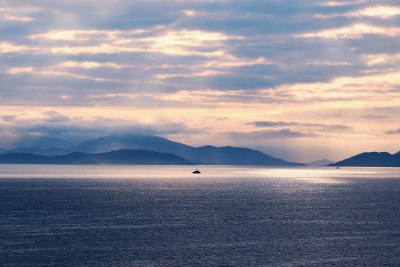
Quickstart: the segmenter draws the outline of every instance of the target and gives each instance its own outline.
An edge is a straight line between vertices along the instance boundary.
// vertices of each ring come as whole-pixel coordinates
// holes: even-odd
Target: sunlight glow
[[[387,28],[365,24],[353,24],[353,25],[341,28],[326,30],[321,31],[297,35],[296,37],[309,38],[315,38],[338,39],[358,39],[363,38],[364,35],[373,34],[384,35],[393,37],[400,35],[400,28],[395,27]]]
[[[34,72],[33,71],[33,67],[14,67],[16,68],[12,68],[8,69],[8,73],[13,74],[30,73]]]
[[[371,66],[387,64],[397,64],[400,60],[400,54],[375,54],[373,55],[367,55],[363,56],[363,60],[365,61],[367,65]]]
[[[191,17],[196,16],[196,12],[193,10],[184,10],[183,13],[185,16]]]
[[[104,67],[117,69],[124,68],[122,67],[124,66],[113,63],[108,62],[102,63],[90,61],[79,62],[73,61],[68,61],[64,62],[59,65],[60,67],[73,68],[83,68],[88,69]]]
[[[328,14],[315,14],[314,16],[317,18],[327,19],[331,18],[346,17],[354,18],[373,17],[383,19],[388,19],[400,15],[400,9],[399,7],[389,6],[371,6],[373,7],[368,7],[357,11],[347,12]]]
[[[33,21],[33,19],[29,17],[14,16],[8,15],[6,15],[5,14],[4,19],[12,21],[21,22],[28,22]]]
[[[362,10],[353,14],[353,16],[365,16],[372,17],[389,18],[395,16],[399,16],[400,14],[400,9],[399,7],[387,6],[377,6],[373,7],[369,7]]]
[[[196,55],[208,57],[223,56],[224,52],[220,47],[225,41],[232,40],[241,40],[242,37],[229,36],[218,32],[211,32],[195,30],[168,31],[156,36],[149,37],[137,36],[146,31],[141,29],[125,33],[118,31],[82,30],[51,31],[47,33],[34,35],[30,37],[33,41],[45,42],[45,45],[32,45],[28,46],[18,45],[7,42],[0,43],[0,53],[24,52],[37,53],[47,53],[71,55],[88,54],[105,54],[135,52],[145,52],[162,53],[170,55]],[[66,41],[71,44],[61,43],[57,41]]]

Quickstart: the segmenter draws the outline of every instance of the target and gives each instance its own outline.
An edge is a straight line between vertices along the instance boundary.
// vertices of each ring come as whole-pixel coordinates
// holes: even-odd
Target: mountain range
[[[64,140],[52,137],[27,138],[18,142],[19,147],[8,149],[0,148],[0,163],[74,164],[170,164],[185,165],[189,164],[206,165],[249,165],[272,166],[347,166],[392,167],[400,167],[400,152],[393,154],[385,152],[376,152],[362,153],[335,163],[326,159],[312,162],[306,164],[291,162],[276,158],[259,151],[247,148],[227,146],[223,147],[209,146],[194,147],[181,143],[172,141],[162,137],[145,135],[126,134],[124,135],[111,135],[90,140],[74,145]]]
[[[102,137],[84,142],[75,146],[65,147],[66,142],[61,142],[62,148],[51,147],[30,147],[16,148],[2,153],[8,157],[16,157],[16,154],[22,154],[26,157],[30,157],[34,162],[55,162],[71,164],[65,157],[57,158],[57,156],[75,155],[76,151],[86,154],[100,154],[115,151],[125,150],[136,151],[139,153],[144,153],[148,151],[173,154],[194,164],[203,165],[244,165],[287,166],[305,166],[301,163],[290,162],[277,158],[273,157],[256,150],[246,148],[226,146],[228,147],[203,146],[201,147],[194,147],[156,136],[132,135],[113,135]],[[118,162],[124,162],[120,156]],[[41,157],[32,158],[33,156],[45,156]],[[41,138],[40,143],[44,142]],[[104,162],[97,161],[99,164]],[[53,138],[51,141],[56,142]]]
[[[330,165],[331,166],[349,166],[370,167],[400,167],[400,152],[395,154],[391,154],[386,152],[371,152],[367,153],[362,153],[349,158]]]
[[[110,152],[94,154],[89,154],[80,152],[76,152],[65,155],[53,156],[49,156],[37,155],[29,153],[9,153],[0,155],[0,164],[115,164],[138,165],[192,165],[192,163],[178,156],[168,153],[160,153],[151,151],[137,150],[119,150]]]
[[[307,166],[317,166],[315,167],[322,166],[326,166],[334,163],[333,161],[326,159],[323,159],[319,160],[311,162],[306,163]]]
[[[172,141],[161,137],[155,136],[125,135],[115,135],[111,136],[103,137],[97,139],[82,143],[74,148],[75,151],[90,152],[104,152],[122,148],[129,149],[140,149],[161,152],[167,152],[175,154],[184,158],[196,164],[215,165],[266,165],[289,166],[299,166],[304,164],[295,163],[272,157],[261,152],[247,148],[233,147],[229,146],[225,147],[206,146],[198,147],[194,147],[184,144]]]
[[[19,147],[21,148],[17,148],[9,150],[5,150],[1,151],[0,149],[0,154],[11,153],[24,153],[40,155],[47,156],[53,156],[70,154],[71,153],[75,151],[70,149],[64,148],[59,148],[55,147],[51,148],[28,147]]]

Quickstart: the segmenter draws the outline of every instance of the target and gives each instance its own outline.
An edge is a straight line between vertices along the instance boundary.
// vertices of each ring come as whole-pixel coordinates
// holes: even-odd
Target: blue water
[[[203,175],[192,176],[189,167],[72,166],[29,166],[5,165],[0,167],[0,266],[400,266],[400,169],[340,169],[314,168],[272,169],[251,167],[241,168],[219,167],[202,167]]]

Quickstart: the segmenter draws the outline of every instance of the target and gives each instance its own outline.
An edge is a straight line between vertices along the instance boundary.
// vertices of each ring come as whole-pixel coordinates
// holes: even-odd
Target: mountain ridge
[[[332,166],[343,166],[366,167],[400,167],[400,154],[399,152],[395,154],[391,154],[387,152],[364,152],[343,160],[329,165]]]
[[[323,159],[314,161],[306,163],[304,163],[308,166],[325,166],[335,163],[334,161],[329,160],[325,158]]]
[[[197,147],[190,146],[185,144],[169,140],[169,139],[157,136],[127,135],[108,135],[110,136],[101,137],[78,144],[73,150],[85,152],[91,151],[99,153],[121,148],[130,149],[142,149],[151,151],[172,153],[182,157],[193,163],[201,165],[249,165],[303,166],[305,164],[290,162],[277,158],[275,158],[259,151],[247,148],[229,146],[219,147],[208,145]]]
[[[89,164],[109,164],[124,165],[122,164],[131,165],[193,165],[192,163],[181,157],[170,153],[161,153],[152,151],[140,150],[129,150],[125,149],[123,150],[119,150],[103,153],[91,154],[80,152],[74,152],[66,155],[50,156],[45,156],[28,153],[9,153],[0,155],[0,164]]]

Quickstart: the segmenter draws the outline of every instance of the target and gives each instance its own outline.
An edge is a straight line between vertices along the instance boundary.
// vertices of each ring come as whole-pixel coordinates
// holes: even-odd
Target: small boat
[[[340,169],[340,167],[338,166],[336,166],[336,169]]]
[[[195,174],[201,174],[201,173],[196,167],[196,170],[191,173]]]

